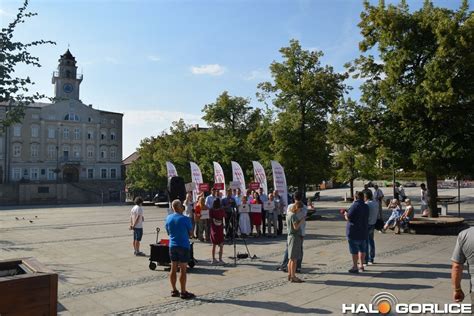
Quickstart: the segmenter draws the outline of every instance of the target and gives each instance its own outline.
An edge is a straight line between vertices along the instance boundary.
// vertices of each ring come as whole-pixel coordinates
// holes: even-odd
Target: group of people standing
[[[247,190],[243,195],[240,189],[233,190],[228,188],[225,196],[221,196],[219,190],[213,189],[210,195],[206,196],[202,193],[197,196],[194,202],[192,192],[188,192],[185,202],[185,215],[189,217],[193,224],[193,235],[192,237],[204,242],[211,241],[211,229],[213,220],[211,214],[216,207],[224,209],[224,237],[230,239],[236,236],[246,237],[251,236],[259,237],[264,236],[274,237],[282,234],[283,228],[283,217],[285,213],[284,203],[277,190],[267,195],[261,187],[258,191]],[[250,205],[260,205],[259,212],[250,212]],[[214,203],[218,200],[219,204]]]

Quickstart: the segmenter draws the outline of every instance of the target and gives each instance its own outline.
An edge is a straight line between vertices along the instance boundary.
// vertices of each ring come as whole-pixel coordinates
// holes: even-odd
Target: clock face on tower
[[[73,90],[73,85],[69,83],[65,83],[63,86],[63,91],[66,93],[71,93]]]

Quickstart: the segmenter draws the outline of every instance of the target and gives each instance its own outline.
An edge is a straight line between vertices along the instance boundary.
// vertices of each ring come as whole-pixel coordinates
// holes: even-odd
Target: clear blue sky
[[[40,39],[47,39],[57,42],[57,46],[43,46],[30,51],[39,58],[43,68],[25,67],[18,68],[19,75],[28,75],[36,82],[35,91],[52,96],[51,74],[56,69],[58,57],[69,47],[85,77],[81,85],[81,101],[100,109],[124,113],[123,156],[128,156],[138,147],[141,139],[159,134],[170,126],[171,122],[182,117],[188,123],[203,123],[201,110],[205,104],[213,102],[220,93],[227,89],[233,95],[252,98],[252,106],[260,106],[255,97],[257,83],[270,79],[268,67],[273,60],[280,60],[279,48],[287,46],[290,39],[298,39],[304,48],[321,50],[326,54],[322,62],[330,64],[338,71],[344,71],[343,64],[358,55],[358,43],[360,36],[357,25],[362,7],[362,0],[230,0],[178,1],[62,0],[31,0],[29,9],[39,14],[19,27],[15,39],[22,42]],[[0,23],[2,27],[11,21],[23,0],[0,0]],[[434,4],[451,8],[458,8],[462,0],[437,0]],[[423,1],[408,1],[412,9],[420,7]],[[357,82],[351,81],[351,85],[357,86]],[[358,95],[357,87],[352,93]]]

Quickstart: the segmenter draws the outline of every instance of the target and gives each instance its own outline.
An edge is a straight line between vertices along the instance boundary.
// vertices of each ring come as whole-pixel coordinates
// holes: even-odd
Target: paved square
[[[400,302],[435,303],[451,303],[450,258],[456,240],[456,236],[402,235],[376,233],[376,264],[368,267],[366,272],[355,275],[348,274],[350,259],[345,238],[345,224],[337,209],[347,205],[323,194],[317,208],[323,219],[308,222],[305,242],[302,278],[307,282],[301,284],[287,283],[286,274],[275,270],[284,253],[286,236],[277,239],[263,238],[247,240],[251,255],[258,255],[256,260],[245,259],[239,261],[237,267],[230,264],[232,260],[228,258],[226,267],[210,265],[211,249],[210,244],[195,242],[195,257],[199,261],[188,277],[188,288],[197,295],[197,299],[189,301],[171,297],[167,273],[162,266],[153,271],[148,268],[148,258],[133,256],[131,233],[128,229],[130,205],[15,208],[3,207],[0,211],[0,259],[34,257],[59,275],[60,315],[89,315],[112,314],[116,315],[169,313],[183,315],[326,314],[341,314],[341,303],[368,303],[375,294],[384,291],[394,294]],[[166,209],[154,207],[145,207],[144,237],[142,250],[149,254],[149,244],[155,242],[155,227],[163,227]],[[462,205],[462,214],[470,218],[472,205],[470,200]],[[227,244],[224,249],[225,259],[233,254],[233,248]],[[237,252],[245,253],[244,243],[238,242]],[[462,287],[468,293],[468,282],[465,274]],[[160,237],[166,237],[163,229]]]

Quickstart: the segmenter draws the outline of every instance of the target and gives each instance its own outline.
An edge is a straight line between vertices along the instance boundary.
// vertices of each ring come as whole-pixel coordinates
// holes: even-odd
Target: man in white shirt
[[[133,230],[133,240],[134,256],[145,256],[145,254],[140,251],[140,244],[143,234],[143,223],[144,219],[142,205],[143,199],[139,196],[134,199],[135,206],[131,209],[130,224],[130,230]]]
[[[260,187],[258,191],[259,196],[262,203],[264,204],[268,201],[268,197],[265,193],[262,187]],[[263,236],[266,236],[266,215],[266,211],[263,207],[262,210],[262,220]]]

